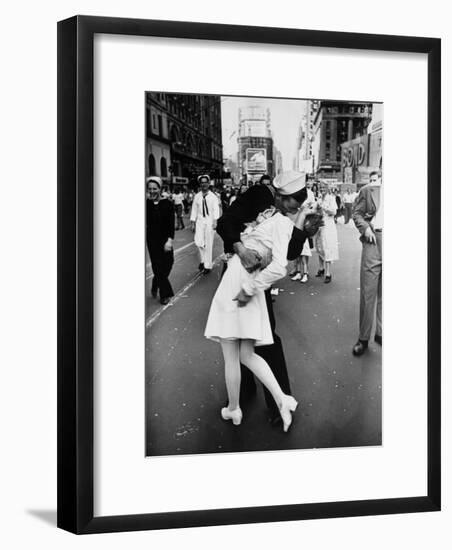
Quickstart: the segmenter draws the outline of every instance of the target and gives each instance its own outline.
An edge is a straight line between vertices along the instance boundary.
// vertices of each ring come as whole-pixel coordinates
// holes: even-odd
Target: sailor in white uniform
[[[194,241],[199,250],[200,258],[199,270],[206,274],[210,272],[212,268],[212,254],[213,244],[217,221],[220,215],[218,198],[210,189],[210,177],[207,175],[201,175],[198,179],[201,189],[195,196],[193,201],[190,219],[192,224],[192,229],[195,233],[194,237]]]

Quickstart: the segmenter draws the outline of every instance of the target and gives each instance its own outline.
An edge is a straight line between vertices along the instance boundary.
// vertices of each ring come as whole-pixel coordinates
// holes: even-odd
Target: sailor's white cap
[[[286,171],[277,175],[273,181],[273,185],[278,192],[282,195],[291,195],[303,189],[306,185],[306,174],[303,172],[290,171]]]

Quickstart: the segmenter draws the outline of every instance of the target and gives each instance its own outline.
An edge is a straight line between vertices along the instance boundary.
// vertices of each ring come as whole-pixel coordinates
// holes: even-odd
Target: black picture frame
[[[76,16],[58,23],[58,521],[58,527],[80,534],[201,526],[432,511],[441,510],[440,374],[441,358],[441,220],[440,216],[441,146],[441,41],[435,38],[377,35],[290,29],[82,16]],[[416,497],[255,507],[100,517],[94,517],[93,508],[94,483],[93,470],[93,265],[93,41],[95,33],[211,40],[365,50],[420,53],[428,54],[428,374],[428,494]]]

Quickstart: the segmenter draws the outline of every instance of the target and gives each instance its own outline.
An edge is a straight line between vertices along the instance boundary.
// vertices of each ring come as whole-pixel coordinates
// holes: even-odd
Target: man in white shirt
[[[210,177],[207,175],[201,175],[198,179],[201,189],[195,196],[193,201],[190,219],[192,225],[192,229],[195,233],[194,237],[194,241],[199,250],[200,258],[199,270],[206,274],[210,272],[212,268],[212,253],[214,236],[218,219],[220,214],[219,209],[219,204],[217,196],[210,191]]]
[[[349,220],[351,219],[352,215],[353,204],[356,197],[356,193],[351,193],[349,189],[348,189],[343,196],[344,212],[344,224],[348,224]]]
[[[361,234],[362,248],[360,282],[360,311],[359,338],[353,349],[353,354],[360,357],[367,349],[372,327],[376,315],[375,342],[382,346],[382,245],[383,223],[383,208],[381,182],[381,175],[377,172],[371,172],[370,177],[370,183],[361,189],[353,208],[353,220]]]
[[[177,221],[176,230],[184,229],[183,212],[183,205],[184,195],[179,188],[177,192],[173,193],[172,198],[175,208],[176,217]]]

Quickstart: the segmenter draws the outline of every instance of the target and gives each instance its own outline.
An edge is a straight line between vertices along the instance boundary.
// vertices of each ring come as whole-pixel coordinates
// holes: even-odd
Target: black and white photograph
[[[382,392],[383,298],[382,285],[383,193],[383,103],[304,98],[298,99],[226,96],[146,91],[145,96],[145,184],[143,193],[146,211],[145,290],[145,400],[146,414],[145,455],[150,456],[375,446],[382,446]]]

